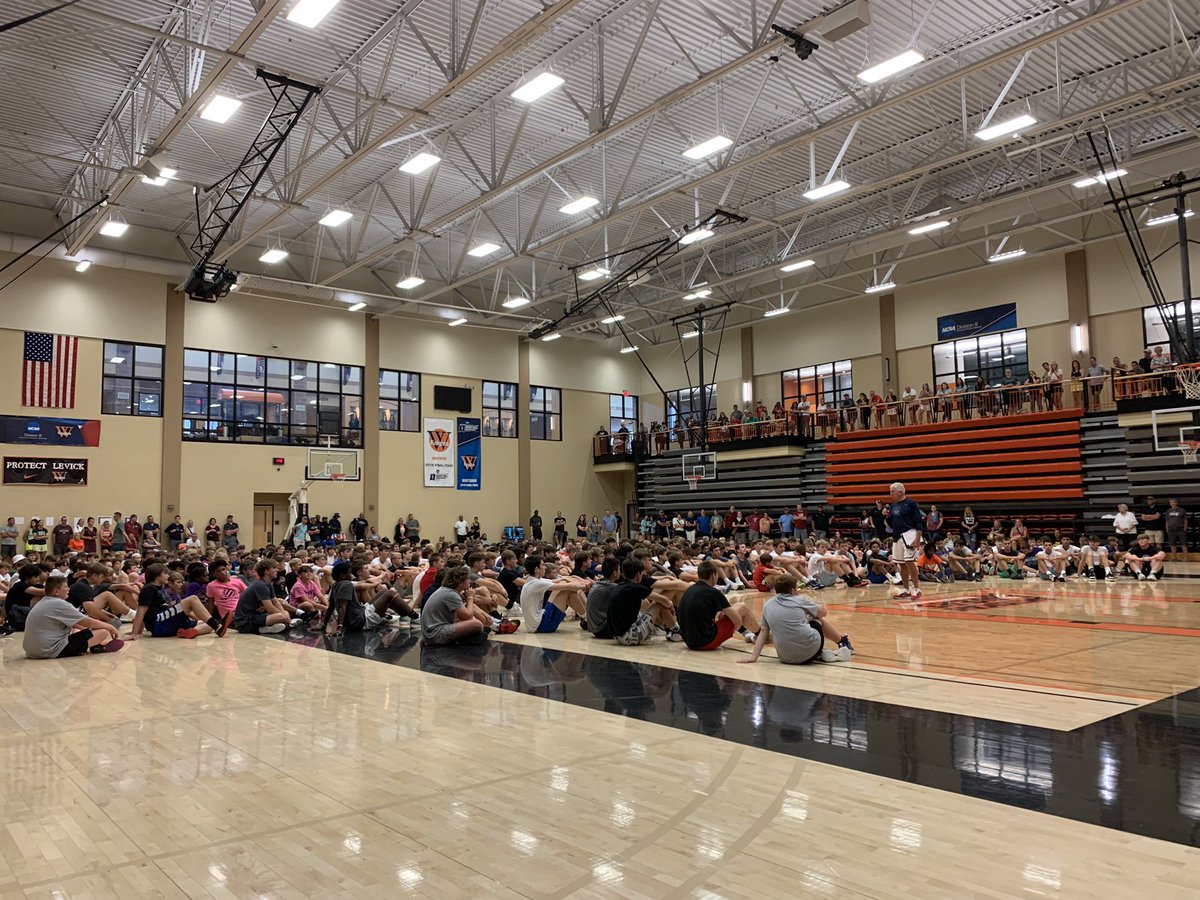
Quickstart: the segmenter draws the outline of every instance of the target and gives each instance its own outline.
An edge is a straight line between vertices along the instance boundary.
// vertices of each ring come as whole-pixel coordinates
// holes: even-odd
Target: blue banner
[[[943,341],[989,333],[1009,330],[1017,328],[1017,312],[1015,303],[1009,303],[967,312],[938,317],[938,340]]]
[[[100,420],[86,420],[5,415],[0,417],[0,443],[70,446],[99,446],[101,424]]]
[[[467,491],[477,491],[481,489],[481,423],[479,418],[458,417],[457,422],[457,489]]]

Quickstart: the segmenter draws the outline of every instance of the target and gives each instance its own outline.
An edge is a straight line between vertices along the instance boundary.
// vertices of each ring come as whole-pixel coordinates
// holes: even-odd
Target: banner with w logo
[[[90,420],[0,415],[0,443],[99,447],[101,424],[100,420]]]
[[[455,488],[454,436],[455,436],[453,419],[441,418],[423,418],[424,449],[424,470],[423,483],[426,488]]]
[[[458,489],[466,491],[481,491],[481,419],[475,418],[458,417],[457,422],[457,475]]]

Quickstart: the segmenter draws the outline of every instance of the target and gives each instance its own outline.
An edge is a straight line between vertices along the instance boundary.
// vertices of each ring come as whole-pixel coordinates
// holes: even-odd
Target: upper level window
[[[611,434],[617,434],[623,425],[630,432],[636,432],[639,420],[638,397],[633,395],[617,394],[610,394],[610,420],[608,430]]]
[[[677,424],[682,427],[690,417],[699,420],[701,413],[701,393],[699,388],[687,388],[665,393],[666,423],[669,428],[675,428]],[[707,416],[712,417],[717,414],[715,385],[710,384],[706,387],[704,407]]]
[[[802,396],[807,398],[810,409],[815,410],[822,404],[836,407],[845,394],[853,395],[851,360],[841,360],[823,364],[785,371],[781,373],[781,391],[783,404],[786,410]]]
[[[1169,352],[1171,345],[1168,323],[1174,326],[1177,339],[1185,340],[1187,326],[1184,311],[1184,303],[1182,301],[1167,305],[1167,322],[1164,322],[1164,317],[1157,307],[1153,305],[1143,308],[1144,347],[1162,346]],[[1192,310],[1193,332],[1200,335],[1200,300],[1192,299]]]
[[[533,385],[530,389],[530,439],[539,440],[562,441],[561,389]]]
[[[482,386],[483,395],[482,402],[482,432],[484,436],[513,438],[517,437],[516,418],[517,385],[513,383],[490,381],[483,381]]]
[[[989,334],[936,344],[932,347],[933,367],[935,386],[945,381],[954,386],[961,377],[966,389],[971,391],[1001,384],[1006,369],[1011,369],[1014,377],[1023,379],[1030,373],[1025,330],[1018,329],[997,334]]]
[[[103,347],[104,356],[102,380],[102,414],[162,417],[164,347],[159,345],[138,344],[115,341],[105,341]]]
[[[363,367],[193,349],[184,352],[183,439],[274,443],[312,446],[325,443],[327,439],[340,446],[362,446]]]
[[[379,373],[379,395],[380,399],[379,420],[379,428],[383,431],[403,431],[416,432],[420,430],[420,374],[386,369],[381,369]]]

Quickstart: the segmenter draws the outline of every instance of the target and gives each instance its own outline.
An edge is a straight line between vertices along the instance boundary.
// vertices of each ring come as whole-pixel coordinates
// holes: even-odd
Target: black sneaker
[[[838,647],[847,647],[853,654],[854,649],[848,634],[844,634],[841,638],[838,643]]]
[[[589,631],[589,627],[586,619],[581,618],[579,621],[580,628],[585,631]]]

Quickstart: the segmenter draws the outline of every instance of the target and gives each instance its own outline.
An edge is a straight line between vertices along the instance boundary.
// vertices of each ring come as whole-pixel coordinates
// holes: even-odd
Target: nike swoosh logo
[[[23,480],[30,481],[40,477],[39,473],[27,473],[23,475]]]

